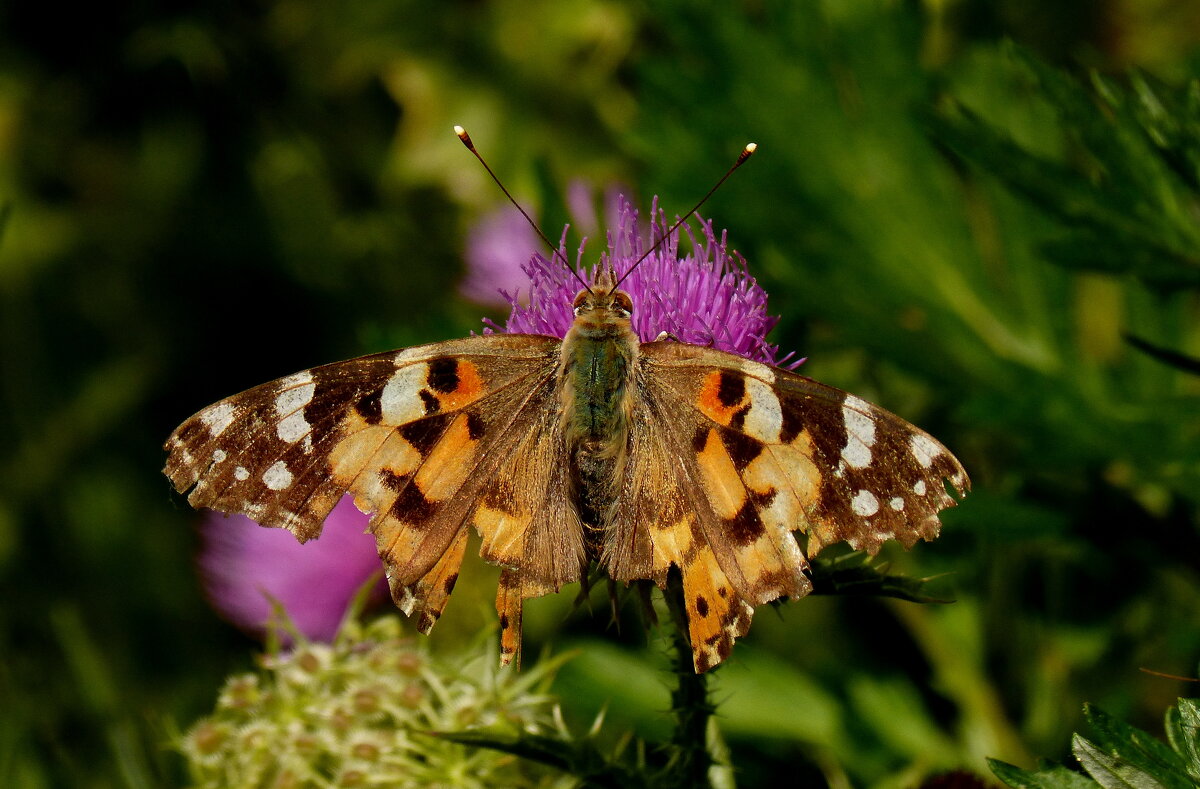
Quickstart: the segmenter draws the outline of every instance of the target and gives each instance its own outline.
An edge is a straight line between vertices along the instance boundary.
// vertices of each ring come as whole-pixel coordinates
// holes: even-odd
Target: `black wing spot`
[[[410,480],[410,476],[397,474],[389,468],[380,468],[378,473],[379,479],[382,485],[388,489],[397,492],[401,491]]]
[[[748,496],[741,508],[734,517],[725,521],[728,534],[733,541],[740,545],[750,544],[762,536],[765,530],[757,511],[751,500]]]
[[[427,525],[437,509],[437,504],[427,499],[417,484],[410,483],[403,488],[391,508],[391,515],[413,528],[419,529]]]
[[[473,441],[479,440],[484,435],[486,428],[484,421],[481,416],[474,412],[467,413],[467,422],[468,438]]]
[[[404,425],[398,428],[399,434],[423,456],[427,456],[437,442],[442,436],[452,415],[440,414],[425,417],[413,422]]]
[[[381,400],[382,388],[377,388],[359,398],[355,405],[355,409],[365,422],[371,425],[378,425],[382,420],[382,411]]]
[[[702,596],[698,595],[695,599],[695,607],[700,617],[704,618],[708,616],[709,610],[709,606],[707,600]]]
[[[458,388],[460,381],[457,370],[458,362],[454,358],[444,357],[432,360],[428,364],[427,385],[436,392],[444,394],[452,393]]]
[[[743,400],[745,392],[745,382],[742,375],[723,370],[720,374],[720,380],[717,393],[720,403],[727,408],[735,406]]]
[[[439,412],[441,408],[441,404],[438,398],[426,389],[421,389],[418,394],[424,405],[425,411],[427,415]]]
[[[763,449],[763,444],[759,441],[739,432],[723,430],[720,435],[724,445],[737,470],[741,472],[760,455]]]
[[[803,431],[804,425],[800,417],[800,401],[792,398],[781,399],[782,423],[780,433],[780,442],[788,445]]]

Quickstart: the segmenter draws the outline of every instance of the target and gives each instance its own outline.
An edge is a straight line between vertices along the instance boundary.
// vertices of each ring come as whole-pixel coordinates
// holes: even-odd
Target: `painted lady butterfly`
[[[970,483],[959,461],[934,438],[900,418],[839,389],[731,353],[670,340],[641,343],[631,328],[632,301],[608,272],[574,298],[574,324],[565,338],[496,333],[377,354],[307,370],[220,401],[189,418],[168,438],[166,474],[193,506],[246,515],[264,525],[289,529],[301,542],[318,536],[331,508],[348,492],[367,513],[396,603],[428,634],[448,602],[472,525],[482,538],[481,557],[503,567],[498,588],[502,663],[520,659],[522,602],[583,580],[592,561],[618,582],[650,581],[663,588],[673,567],[681,574],[695,669],[703,673],[727,657],[735,639],[748,632],[754,607],[776,599],[802,597],[811,591],[806,558],[839,540],[873,553],[889,538],[909,546],[938,535],[938,511],[953,504],[944,479],[962,496]],[[793,531],[807,536],[803,550]]]

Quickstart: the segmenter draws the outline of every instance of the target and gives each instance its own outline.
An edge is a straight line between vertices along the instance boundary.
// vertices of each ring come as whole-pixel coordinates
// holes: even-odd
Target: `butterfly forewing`
[[[551,406],[533,395],[553,379],[560,342],[554,338],[524,335],[487,335],[359,358],[310,370],[251,389],[206,408],[181,425],[167,441],[167,475],[194,506],[244,514],[263,524],[288,528],[302,540],[318,536],[325,517],[341,495],[350,492],[361,510],[372,513],[371,526],[396,599],[404,610],[418,613],[426,631],[442,610],[457,573],[465,542],[465,527],[479,495],[524,433],[524,426]],[[550,469],[528,468],[526,474],[549,473]]]

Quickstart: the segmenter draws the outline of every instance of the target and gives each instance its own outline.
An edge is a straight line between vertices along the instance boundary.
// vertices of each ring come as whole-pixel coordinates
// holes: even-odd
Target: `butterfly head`
[[[607,272],[603,272],[591,288],[579,291],[573,302],[574,323],[577,328],[585,333],[604,332],[614,329],[630,330],[633,307],[632,300],[628,293],[615,287],[613,277]]]

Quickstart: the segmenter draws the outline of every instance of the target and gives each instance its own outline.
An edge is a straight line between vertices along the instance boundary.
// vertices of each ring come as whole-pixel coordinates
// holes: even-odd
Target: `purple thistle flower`
[[[732,352],[757,361],[794,368],[804,360],[790,362],[792,353],[780,358],[778,346],[767,343],[766,335],[779,319],[766,313],[767,294],[749,273],[744,258],[728,249],[724,231],[718,238],[711,221],[700,221],[700,241],[689,225],[682,226],[690,242],[691,251],[681,256],[678,230],[639,265],[620,285],[634,301],[633,328],[642,342],[654,341],[664,332],[681,341]],[[573,322],[572,301],[580,289],[579,281],[566,269],[565,229],[559,255],[550,260],[538,252],[522,266],[529,281],[527,292],[504,292],[512,312],[503,327],[485,319],[490,330],[564,337]],[[622,196],[616,233],[608,233],[608,248],[597,265],[586,271],[581,264],[586,238],[576,254],[576,267],[586,281],[595,282],[600,271],[611,268],[619,279],[670,228],[664,213],[653,202],[648,240],[638,228],[638,213]]]
[[[314,641],[331,641],[353,596],[370,575],[380,568],[374,537],[365,532],[368,518],[345,496],[327,518],[320,538],[302,545],[284,529],[263,528],[244,516],[207,512],[201,522],[202,546],[197,562],[208,599],[221,616],[248,633],[262,635],[272,614],[272,598],[279,601],[300,633]],[[386,592],[386,583],[381,580],[374,594],[381,598]]]

